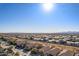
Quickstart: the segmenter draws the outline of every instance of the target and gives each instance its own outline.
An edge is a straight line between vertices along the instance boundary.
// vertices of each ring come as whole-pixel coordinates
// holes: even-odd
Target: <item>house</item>
[[[73,42],[67,41],[66,44],[70,46],[71,46],[75,43]]]
[[[64,37],[66,38],[62,39],[66,41],[71,40],[70,37]]]
[[[34,38],[33,40],[39,41],[41,39],[39,38]]]
[[[79,47],[79,42],[74,42],[75,46]]]
[[[55,42],[55,39],[51,39],[53,40],[49,40],[47,41],[51,43]]]

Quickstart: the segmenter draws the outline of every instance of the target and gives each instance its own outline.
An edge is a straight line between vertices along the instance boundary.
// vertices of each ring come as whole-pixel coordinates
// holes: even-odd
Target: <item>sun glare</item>
[[[53,9],[54,5],[53,3],[44,3],[43,6],[43,10],[47,12],[51,11]]]

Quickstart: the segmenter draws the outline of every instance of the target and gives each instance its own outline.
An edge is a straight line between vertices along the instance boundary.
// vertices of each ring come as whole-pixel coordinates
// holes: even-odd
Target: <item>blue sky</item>
[[[42,9],[42,5],[41,3],[39,4],[32,3],[20,4],[10,4],[12,3],[8,4],[8,3],[6,4],[0,4],[0,32],[56,32],[71,31],[79,31],[79,4],[63,4],[65,3],[61,4],[54,4],[54,6],[51,11],[47,12],[44,12],[43,7]]]

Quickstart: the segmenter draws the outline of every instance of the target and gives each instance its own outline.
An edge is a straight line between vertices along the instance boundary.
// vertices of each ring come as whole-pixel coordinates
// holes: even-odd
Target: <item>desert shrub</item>
[[[43,51],[39,51],[40,56],[44,56],[44,52]]]
[[[52,38],[49,38],[49,40],[52,40]]]
[[[37,46],[37,49],[40,49],[44,46]]]
[[[36,44],[36,46],[34,46],[38,49],[40,49],[44,46],[41,44]]]
[[[24,49],[25,48],[25,44],[20,44],[18,45],[17,43],[15,48],[20,49]]]
[[[34,47],[31,51],[31,55],[33,56],[37,56],[38,54],[38,50],[35,48]]]
[[[35,48],[34,47],[31,51],[32,54],[37,54],[37,49]]]
[[[7,48],[7,53],[12,53],[13,52],[12,47],[13,49],[13,46],[9,46],[11,47]]]
[[[7,56],[7,53],[0,53],[0,56]]]
[[[7,39],[5,39],[2,35],[1,39],[4,41],[7,41]]]
[[[4,51],[4,49],[2,48],[0,48],[0,53],[3,53]]]
[[[23,49],[23,52],[26,52],[32,50],[32,48],[27,46]]]
[[[54,56],[50,54],[49,54],[46,56]]]
[[[15,56],[20,56],[20,54],[21,53],[17,52],[16,51]]]
[[[44,53],[41,51],[38,50],[40,49],[34,48],[31,50],[31,55],[33,55],[37,56],[35,55],[40,56],[38,55],[43,56],[44,56]]]
[[[16,45],[16,43],[14,42],[9,41],[7,42],[11,45]]]
[[[31,37],[28,39],[32,40],[35,38]]]
[[[7,52],[6,54],[5,49],[1,48],[0,49],[0,56],[7,56]]]

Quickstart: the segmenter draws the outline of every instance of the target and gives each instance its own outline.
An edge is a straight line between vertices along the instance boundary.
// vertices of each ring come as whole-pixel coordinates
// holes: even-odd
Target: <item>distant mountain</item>
[[[61,34],[79,34],[79,31],[68,31],[66,32],[58,32]]]

